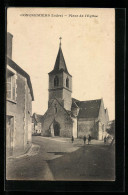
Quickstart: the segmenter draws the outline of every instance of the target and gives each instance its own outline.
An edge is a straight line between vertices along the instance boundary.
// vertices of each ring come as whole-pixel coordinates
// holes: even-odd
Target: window
[[[7,99],[10,99],[15,101],[15,74],[9,70],[7,70]]]
[[[69,78],[67,78],[66,81],[66,87],[69,88]]]
[[[54,86],[58,86],[59,84],[59,80],[58,76],[55,76],[54,81]]]

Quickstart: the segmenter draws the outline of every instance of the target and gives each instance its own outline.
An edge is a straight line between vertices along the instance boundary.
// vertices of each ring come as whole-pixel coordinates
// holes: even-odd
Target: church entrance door
[[[54,122],[54,136],[60,136],[60,126],[58,122]]]

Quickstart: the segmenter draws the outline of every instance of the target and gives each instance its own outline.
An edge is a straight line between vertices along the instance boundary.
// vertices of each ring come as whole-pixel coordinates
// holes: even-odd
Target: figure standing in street
[[[106,144],[107,139],[105,135],[104,140],[104,144]]]
[[[91,143],[92,138],[90,134],[90,145]]]
[[[83,141],[84,139],[84,145],[86,142],[86,136],[84,136]]]
[[[73,135],[71,141],[72,139],[72,144],[74,142],[74,138]]]
[[[88,138],[88,144],[92,143],[91,142],[91,137],[89,133]]]

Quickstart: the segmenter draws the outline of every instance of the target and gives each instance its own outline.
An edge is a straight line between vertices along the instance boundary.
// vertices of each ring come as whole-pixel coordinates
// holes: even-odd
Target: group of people
[[[92,144],[91,143],[92,138],[90,134],[89,134],[87,138],[86,138],[85,134],[83,138],[84,144],[86,144],[86,140],[88,140],[88,144]],[[107,142],[107,137],[105,135],[104,140],[104,144],[108,143]],[[72,135],[71,141],[72,139],[72,144],[74,141],[74,137]]]
[[[86,140],[88,140],[88,144],[91,144],[91,140],[92,138],[90,134],[89,134],[87,138],[86,137],[85,135],[83,138],[84,144],[86,144]]]
[[[85,134],[83,138],[84,144],[86,144],[86,140],[88,140],[88,144],[91,144],[91,140],[92,138],[90,134],[89,134],[87,138],[86,138]],[[73,135],[71,141],[72,139],[72,144],[74,142],[74,138]]]

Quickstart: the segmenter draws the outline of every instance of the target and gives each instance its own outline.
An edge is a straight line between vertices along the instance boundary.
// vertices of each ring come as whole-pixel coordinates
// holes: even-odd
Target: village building
[[[32,120],[32,135],[41,135],[42,127],[43,115],[38,115],[40,114],[33,113]]]
[[[6,90],[6,155],[9,156],[14,156],[19,155],[24,153],[31,147],[32,141],[32,117],[31,119],[32,113],[32,102],[34,99],[32,86],[31,82],[30,77],[25,71],[12,60],[12,40],[13,36],[9,33],[7,33],[7,58],[6,79],[6,83],[7,81]]]
[[[77,116],[78,133],[78,137],[83,137],[84,135],[88,136],[90,134],[92,137],[93,138],[100,140],[104,140],[103,139],[106,134],[107,122],[108,124],[109,118],[107,109],[104,109],[104,105],[102,97],[101,99],[100,99],[84,101],[79,101],[75,99],[72,98],[72,99],[77,105],[79,109],[79,112]]]
[[[61,46],[61,41],[60,44],[59,49],[54,68],[52,71],[48,73],[49,75],[49,92],[48,109],[44,115],[42,122],[42,130],[41,135],[44,136],[52,136],[69,137],[74,136],[74,138],[80,138],[84,136],[84,135],[88,136],[89,134],[95,139],[102,140],[104,136],[109,118],[108,115],[108,111],[104,107],[103,99],[92,100],[84,101],[80,101],[73,98],[72,97],[72,76],[68,71],[63,54]]]

